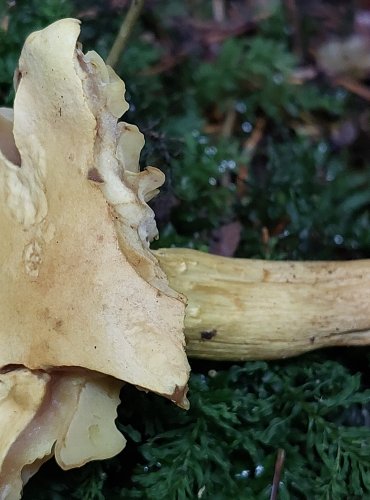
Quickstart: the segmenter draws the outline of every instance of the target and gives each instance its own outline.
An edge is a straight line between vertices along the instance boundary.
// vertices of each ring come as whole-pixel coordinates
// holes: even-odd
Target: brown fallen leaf
[[[242,225],[239,221],[235,221],[224,225],[213,231],[212,236],[212,240],[210,246],[210,253],[223,256],[232,257],[235,253],[240,241]]]

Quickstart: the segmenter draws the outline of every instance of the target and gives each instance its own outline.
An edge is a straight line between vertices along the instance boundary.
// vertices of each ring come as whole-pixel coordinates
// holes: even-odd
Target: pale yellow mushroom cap
[[[126,382],[164,395],[183,407],[188,407],[186,395],[189,367],[184,349],[183,325],[185,305],[183,297],[169,287],[166,277],[149,248],[150,241],[158,235],[154,215],[147,203],[164,183],[164,174],[152,166],[140,173],[139,159],[144,140],[138,128],[116,120],[127,108],[124,83],[94,51],[84,55],[76,44],[80,29],[78,20],[65,19],[29,36],[22,51],[16,76],[16,96],[13,110],[0,108],[0,452],[0,500],[18,500],[25,482],[53,455],[61,468],[79,467],[88,461],[110,457],[122,451],[126,441],[115,427],[120,388]]]
[[[140,173],[137,163],[143,139],[136,127],[117,123],[117,116],[128,108],[124,98],[124,84],[96,53],[84,55],[76,46],[80,28],[78,20],[64,19],[28,37],[20,56],[18,84],[14,106],[14,139],[21,160],[19,166],[11,161],[14,156],[0,153],[0,367],[17,364],[32,369],[50,370],[56,367],[83,367],[167,396],[181,405],[187,406],[185,394],[189,368],[184,349],[183,323],[185,306],[183,298],[169,288],[166,277],[149,249],[149,242],[157,233],[153,212],[146,203],[163,183],[163,173],[151,167]]]

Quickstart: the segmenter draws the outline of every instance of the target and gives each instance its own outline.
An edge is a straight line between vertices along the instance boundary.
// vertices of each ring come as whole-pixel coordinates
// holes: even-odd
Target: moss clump
[[[127,450],[113,460],[88,466],[81,472],[64,473],[52,471],[55,476],[49,477],[41,472],[28,486],[26,498],[48,499],[58,494],[63,498],[98,499],[102,498],[183,499],[197,498],[216,499],[240,498],[244,500],[269,498],[277,450],[285,449],[286,459],[281,479],[279,498],[342,498],[361,499],[370,495],[370,447],[366,422],[369,418],[370,390],[364,388],[359,373],[353,373],[339,363],[310,355],[297,362],[272,363],[252,362],[219,370],[210,369],[205,373],[193,373],[190,385],[191,408],[188,413],[178,409],[158,396],[142,394],[127,386],[122,393],[123,404],[119,417],[119,426],[129,439]],[[360,421],[354,421],[355,414],[362,415]]]

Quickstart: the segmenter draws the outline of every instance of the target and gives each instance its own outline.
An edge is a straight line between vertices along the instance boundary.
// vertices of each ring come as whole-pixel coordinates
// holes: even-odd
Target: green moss
[[[53,491],[63,491],[63,498],[99,499],[103,498],[180,499],[198,498],[215,499],[238,498],[248,500],[269,498],[277,450],[285,449],[286,459],[281,479],[280,498],[342,498],[361,499],[370,495],[370,447],[367,427],[350,425],[352,412],[361,410],[364,418],[368,418],[368,404],[370,392],[362,386],[360,373],[352,373],[338,362],[324,361],[317,356],[307,356],[298,361],[279,363],[251,362],[241,366],[232,366],[227,370],[210,370],[204,374],[193,374],[190,383],[191,409],[187,412],[174,408],[171,403],[154,395],[145,395],[130,387],[122,391],[123,402],[119,417],[121,430],[129,437],[128,448],[118,458],[91,466],[82,474],[76,471],[48,479],[40,473],[27,490],[26,498],[50,498]],[[43,486],[44,494],[40,496],[39,485]]]

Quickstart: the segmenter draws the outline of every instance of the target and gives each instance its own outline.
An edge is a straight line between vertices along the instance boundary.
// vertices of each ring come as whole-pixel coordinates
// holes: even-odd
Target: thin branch
[[[304,53],[302,41],[301,30],[301,23],[299,11],[295,0],[284,0],[285,8],[287,13],[288,19],[293,28],[293,51],[300,61],[304,60],[303,59]]]
[[[107,64],[113,67],[115,67],[121,55],[124,50],[130,35],[140,14],[146,0],[132,0],[129,10],[123,21],[120,29],[107,58]]]
[[[235,108],[234,103],[231,103],[231,105],[228,110],[227,110],[225,119],[222,126],[221,132],[221,136],[225,138],[229,138],[232,134],[235,124],[237,116]]]
[[[357,95],[365,100],[370,101],[370,89],[353,78],[344,76],[342,77],[338,77],[333,80],[334,84],[341,86],[350,92]]]
[[[216,21],[220,23],[224,22],[225,20],[225,1],[223,0],[212,0],[212,4],[213,16]]]
[[[255,126],[249,138],[245,141],[244,146],[244,150],[251,156],[255,151],[258,145],[263,138],[267,122],[264,117],[257,118]]]
[[[282,449],[278,449],[277,455],[273,480],[270,498],[270,500],[275,500],[278,498],[278,494],[282,470],[285,458],[285,451]]]

